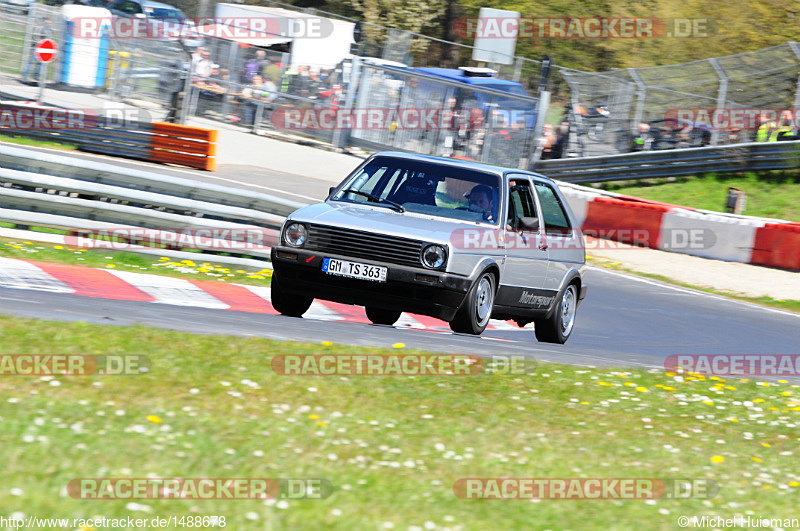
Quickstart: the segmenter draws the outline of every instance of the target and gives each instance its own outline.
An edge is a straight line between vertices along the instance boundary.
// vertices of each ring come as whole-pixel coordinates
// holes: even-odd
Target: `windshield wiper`
[[[352,189],[348,189],[342,193],[351,193],[363,196],[367,198],[372,202],[389,204],[400,212],[405,212],[405,208],[398,203],[386,199],[382,199],[372,194],[365,192],[357,190]]]

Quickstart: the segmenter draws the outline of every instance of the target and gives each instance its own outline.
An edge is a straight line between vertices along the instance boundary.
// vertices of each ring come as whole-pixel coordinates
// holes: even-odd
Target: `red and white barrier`
[[[703,211],[640,199],[560,182],[560,187],[584,232],[631,244],[719,260],[756,264],[800,271],[800,224],[759,218]]]

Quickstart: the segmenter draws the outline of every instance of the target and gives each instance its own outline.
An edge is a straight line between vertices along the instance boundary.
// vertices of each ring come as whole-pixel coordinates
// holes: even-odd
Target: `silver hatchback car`
[[[524,171],[450,159],[391,152],[373,154],[339,185],[332,188],[326,201],[296,210],[285,220],[279,242],[271,251],[273,270],[271,303],[280,314],[298,317],[307,311],[314,298],[364,306],[372,323],[394,325],[403,311],[427,315],[448,321],[453,332],[481,335],[491,318],[516,321],[520,327],[534,321],[537,340],[563,344],[574,329],[576,310],[588,291],[583,278],[585,255],[583,236],[558,186],[548,177]]]

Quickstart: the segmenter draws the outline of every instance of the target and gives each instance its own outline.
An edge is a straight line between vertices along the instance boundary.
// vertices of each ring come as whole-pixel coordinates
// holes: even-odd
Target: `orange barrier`
[[[662,217],[673,208],[667,205],[623,200],[616,198],[598,196],[588,203],[587,213],[581,230],[587,235],[610,239],[626,243],[640,245],[646,244],[650,248],[658,249],[660,244],[660,237]]]
[[[800,270],[800,224],[787,223],[781,224],[768,223],[763,227],[757,229],[750,263],[787,269]]]
[[[171,163],[212,171],[216,170],[216,144],[218,131],[215,130],[161,122],[153,122],[152,127],[152,133],[149,159],[156,162]]]

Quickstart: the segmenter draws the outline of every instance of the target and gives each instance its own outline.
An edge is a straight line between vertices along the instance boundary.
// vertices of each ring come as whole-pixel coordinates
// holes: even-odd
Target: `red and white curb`
[[[141,273],[30,261],[0,257],[0,287],[27,290],[43,291],[117,300],[125,300],[191,307],[240,311],[251,313],[278,314],[271,305],[270,287],[176,278]],[[313,320],[370,323],[363,308],[326,301],[314,301],[304,318]],[[426,316],[404,313],[394,326],[399,328],[449,332],[449,325],[441,320]],[[530,331],[505,321],[491,320],[488,330],[501,330]]]
[[[800,223],[705,211],[656,202],[594,189],[567,183],[560,183],[559,187],[577,218],[582,230],[602,234],[627,234],[629,238],[632,231],[643,231],[647,236],[647,247],[672,251],[706,258],[795,270],[800,270]],[[692,230],[709,231],[713,236],[713,244],[696,246],[688,245],[677,248],[673,239],[681,233],[686,234]]]

